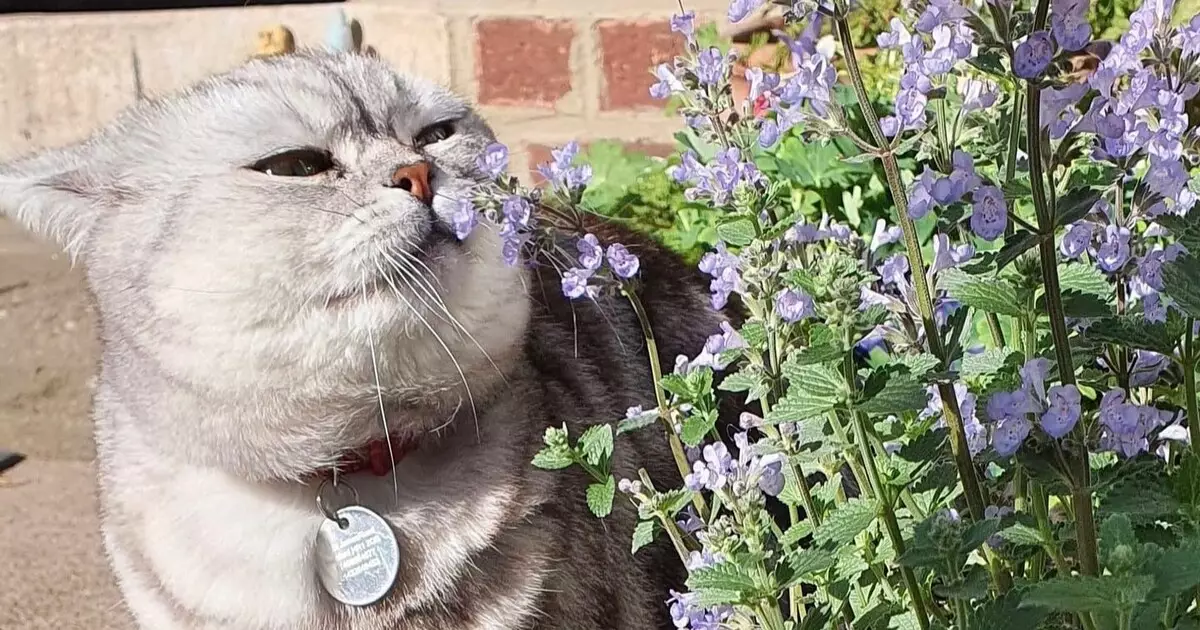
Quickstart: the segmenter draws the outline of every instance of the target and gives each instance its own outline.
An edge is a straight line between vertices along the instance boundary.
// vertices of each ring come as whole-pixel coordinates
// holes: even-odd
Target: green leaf
[[[636,553],[641,548],[653,542],[659,530],[658,521],[654,520],[642,520],[637,525],[634,530],[632,538],[632,553]]]
[[[906,366],[914,377],[919,377],[923,376],[940,365],[940,361],[934,356],[928,353],[922,353],[918,354],[905,354],[896,358],[895,364]]]
[[[824,398],[835,401],[841,399],[845,390],[844,378],[837,372],[822,365],[800,365],[793,363],[785,363],[782,368],[783,374],[789,383],[789,393],[799,390],[813,397]]]
[[[1165,214],[1156,218],[1157,222],[1167,229],[1177,242],[1184,246],[1189,252],[1200,252],[1200,223],[1194,215],[1188,216],[1180,216]]]
[[[1014,355],[1017,351],[1007,348],[990,348],[981,353],[975,354],[965,354],[962,359],[960,372],[963,377],[995,374],[1005,366],[1010,356]]]
[[[1149,601],[1162,599],[1185,592],[1200,583],[1200,541],[1192,540],[1176,548],[1169,549],[1158,559],[1143,569],[1155,578],[1155,586],[1148,596]]]
[[[842,360],[845,351],[840,343],[825,343],[802,349],[797,353],[790,356],[785,364],[797,367],[807,365],[828,363],[835,360]]]
[[[1043,539],[1040,532],[1035,528],[1021,523],[1017,523],[998,532],[1001,537],[1006,541],[1012,544],[1024,546],[1041,547],[1043,544]]]
[[[604,460],[612,457],[614,446],[614,437],[611,425],[603,424],[590,426],[579,438],[578,444],[586,461],[593,466],[597,466]]]
[[[1162,266],[1162,279],[1165,293],[1176,301],[1176,305],[1192,317],[1200,317],[1200,260],[1190,253],[1180,256],[1173,261]]]
[[[939,288],[946,289],[950,296],[968,306],[987,312],[1020,317],[1024,312],[1015,287],[1005,279],[998,277],[972,276],[957,269],[947,269],[940,273],[938,280]]]
[[[586,492],[588,506],[592,513],[598,517],[603,518],[611,512],[613,501],[615,494],[615,479],[611,474],[604,484],[594,483],[589,485]]]
[[[1102,191],[1089,187],[1081,187],[1070,190],[1058,200],[1056,207],[1056,226],[1064,226],[1079,220],[1089,213],[1100,197]]]
[[[694,413],[685,419],[682,424],[682,429],[680,432],[680,438],[684,444],[691,447],[698,446],[715,426],[718,418],[718,412],[715,410],[698,413]]]
[[[811,520],[805,519],[788,528],[780,539],[780,545],[786,548],[794,547],[804,538],[811,534],[813,530]]]
[[[834,565],[835,561],[834,555],[826,551],[812,549],[796,550],[786,556],[789,578],[778,588],[785,589],[801,582],[805,577],[828,570]]]
[[[885,415],[894,414],[898,415],[906,412],[924,409],[928,403],[929,397],[924,385],[910,375],[897,372],[891,372],[885,376],[886,380],[881,389],[870,398],[856,405],[857,410],[864,413]]]
[[[742,569],[735,562],[724,562],[713,566],[692,571],[686,582],[689,589],[693,591],[702,591],[716,589],[723,591],[741,593],[750,593],[757,590],[757,583],[753,576]]]
[[[545,447],[538,452],[532,460],[532,464],[539,468],[547,470],[556,470],[566,468],[575,463],[571,453],[561,447]]]
[[[798,392],[786,396],[778,401],[764,419],[769,424],[777,424],[787,422],[798,422],[821,415],[835,408],[837,404],[837,399],[816,397],[803,392]]]
[[[749,365],[733,373],[726,376],[716,388],[722,391],[733,392],[739,392],[748,391],[760,383],[761,376],[750,371]]]
[[[718,237],[730,245],[736,247],[741,247],[749,244],[753,241],[757,234],[754,223],[748,219],[740,218],[730,222],[718,225],[717,230]]]
[[[850,544],[858,534],[863,531],[873,523],[877,515],[875,503],[859,498],[854,498],[829,513],[823,523],[814,533],[815,542],[820,546],[830,542],[837,546]]]
[[[1066,317],[1084,319],[1094,319],[1112,316],[1113,310],[1105,299],[1090,294],[1086,294],[1075,291],[1063,291],[1061,296],[1063,304],[1063,312]],[[1044,311],[1043,301],[1039,299],[1037,307],[1040,313]]]
[[[667,391],[686,400],[690,400],[693,396],[690,386],[683,376],[676,374],[666,374],[660,380],[660,385]]]
[[[1090,612],[1101,611],[1118,612],[1131,609],[1135,604],[1145,601],[1154,584],[1153,578],[1146,576],[1102,576],[1098,577],[1082,576],[1069,576],[1050,579],[1033,585],[1022,600],[1021,607],[1035,606],[1063,612]]]
[[[1141,316],[1108,317],[1091,324],[1084,333],[1086,337],[1097,343],[1108,343],[1129,348],[1150,350],[1163,354],[1172,355],[1180,337],[1172,335],[1166,324],[1146,322]]]
[[[1058,269],[1060,288],[1064,291],[1074,291],[1103,298],[1107,298],[1112,293],[1112,286],[1101,271],[1094,266],[1081,263],[1060,264]]]
[[[675,489],[662,494],[660,501],[661,509],[665,512],[668,517],[673,517],[693,500],[695,493],[689,490],[683,489]]]
[[[751,322],[743,325],[739,332],[748,345],[755,347],[761,347],[766,343],[767,337],[765,326],[763,324],[755,322]]]
[[[1026,230],[1019,230],[1010,237],[1006,237],[1004,245],[996,256],[995,263],[998,271],[1002,269],[1022,255],[1024,252],[1033,247],[1038,243],[1038,236]]]
[[[660,418],[656,410],[645,411],[631,418],[626,418],[618,422],[616,435],[620,435],[640,429],[655,423]]]
[[[1048,611],[1041,608],[1020,608],[1022,594],[1016,591],[1011,591],[993,600],[986,602],[975,612],[975,623],[968,626],[976,630],[1029,630],[1037,627],[1040,622],[1047,616]]]

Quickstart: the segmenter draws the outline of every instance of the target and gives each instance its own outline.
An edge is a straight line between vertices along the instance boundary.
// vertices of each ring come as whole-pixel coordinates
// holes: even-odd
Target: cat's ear
[[[112,180],[103,176],[95,164],[96,147],[92,142],[69,147],[49,150],[6,164],[0,164],[0,214],[8,217],[35,233],[55,242],[75,260],[85,251],[88,237],[103,203],[106,189],[112,190]]]

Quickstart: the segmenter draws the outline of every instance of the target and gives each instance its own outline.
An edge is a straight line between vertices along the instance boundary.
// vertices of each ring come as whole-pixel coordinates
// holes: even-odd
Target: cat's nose
[[[414,197],[420,200],[427,205],[431,205],[433,200],[432,190],[429,183],[429,166],[425,161],[400,167],[393,172],[391,179],[391,186],[402,189],[408,192]]]

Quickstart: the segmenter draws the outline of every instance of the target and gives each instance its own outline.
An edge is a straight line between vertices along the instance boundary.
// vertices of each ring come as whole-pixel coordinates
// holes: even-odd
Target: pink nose
[[[419,162],[398,168],[393,174],[391,180],[392,186],[403,189],[427,205],[431,205],[433,199],[432,190],[429,184],[429,165],[424,162]]]

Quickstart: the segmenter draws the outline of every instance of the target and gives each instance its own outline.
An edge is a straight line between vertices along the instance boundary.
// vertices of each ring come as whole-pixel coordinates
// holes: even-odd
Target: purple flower
[[[1130,260],[1130,232],[1129,228],[1107,225],[1101,239],[1101,244],[1096,253],[1099,268],[1106,272],[1112,273],[1122,268]]]
[[[977,403],[975,394],[968,393],[959,397],[959,406],[963,422],[964,432],[971,456],[975,457],[986,449],[988,436],[986,428],[977,417],[976,410]]]
[[[730,4],[728,9],[727,16],[730,22],[736,23],[741,21],[762,4],[763,0],[733,0]]]
[[[1054,52],[1054,46],[1049,33],[1045,31],[1038,31],[1030,34],[1026,40],[1016,47],[1013,57],[1013,71],[1016,76],[1026,79],[1035,79],[1041,76],[1050,62]]]
[[[725,71],[725,57],[717,47],[711,47],[700,53],[697,60],[696,73],[698,80],[700,84],[709,86],[716,85],[723,79]]]
[[[1083,49],[1091,39],[1091,27],[1087,20],[1089,0],[1055,0],[1052,4],[1051,26],[1054,38],[1062,49],[1069,51],[1077,51]]]
[[[975,191],[973,203],[973,213],[970,220],[971,229],[981,238],[987,241],[993,241],[1003,234],[1007,225],[1007,210],[1003,194],[996,186],[982,186]]]
[[[785,479],[782,473],[782,462],[777,457],[775,460],[763,463],[761,467],[761,475],[758,481],[758,487],[765,494],[773,497],[779,495],[783,488],[785,483]]]
[[[1200,55],[1200,15],[1195,15],[1187,25],[1177,29],[1172,43],[1185,55]]]
[[[1052,386],[1047,392],[1048,398],[1047,411],[1041,416],[1041,426],[1046,433],[1056,439],[1064,437],[1072,430],[1080,417],[1080,409],[1081,397],[1077,388],[1073,385]]]
[[[883,49],[898,48],[910,42],[912,37],[902,21],[896,17],[892,17],[889,22],[890,30],[877,35],[877,43],[878,47]]]
[[[1126,393],[1120,389],[1114,389],[1107,392],[1102,396],[1099,415],[1100,422],[1106,427],[1119,434],[1126,434],[1136,431],[1138,422],[1140,418],[1140,412],[1135,405],[1126,402]]]
[[[1022,381],[1022,390],[1034,395],[1034,401],[1039,402],[1045,399],[1046,395],[1045,384],[1051,364],[1047,358],[1036,357],[1027,361],[1018,371]]]
[[[909,199],[908,214],[913,220],[918,220],[927,215],[934,203],[932,192],[934,184],[934,174],[926,164],[922,173],[914,182],[909,192]]]
[[[1153,250],[1137,261],[1138,275],[1145,284],[1155,291],[1163,291],[1162,270],[1163,264],[1174,261],[1182,251],[1182,246],[1177,243],[1173,243],[1165,248]]]
[[[506,221],[510,224],[510,228],[527,228],[531,217],[532,207],[528,200],[518,195],[510,195],[503,200],[502,205],[502,211]]]
[[[880,276],[885,286],[894,285],[898,287],[902,287],[907,285],[907,281],[906,276],[910,269],[909,262],[904,254],[895,254],[885,260],[879,265],[878,270]]]
[[[551,151],[552,159],[549,163],[542,164],[537,167],[539,172],[550,182],[571,189],[579,188],[587,184],[591,180],[592,171],[590,165],[571,166],[579,151],[578,142],[572,141],[562,147]]]
[[[578,252],[578,259],[583,268],[593,271],[599,269],[603,261],[603,250],[594,234],[589,233],[576,240],[576,248]]]
[[[869,251],[874,252],[886,245],[897,242],[902,236],[902,229],[898,226],[893,226],[889,228],[885,220],[881,218],[877,220],[874,233],[869,246]]]
[[[740,276],[739,271],[740,259],[735,255],[728,252],[723,242],[718,242],[715,251],[706,253],[702,258],[698,266],[700,270],[713,278],[710,284],[713,308],[720,311],[727,303],[729,295],[740,288]]]
[[[777,143],[781,135],[780,129],[776,121],[765,119],[760,123],[758,142],[760,146],[765,149],[772,147]]]
[[[640,482],[636,480],[631,481],[631,480],[623,478],[618,482],[617,487],[619,491],[625,494],[635,495],[640,493],[643,490]]]
[[[750,68],[745,71],[745,77],[749,84],[749,91],[748,100],[752,102],[764,94],[778,87],[780,82],[780,78],[778,74],[765,72],[760,68]]]
[[[728,351],[747,347],[746,343],[737,331],[733,329],[727,321],[720,324],[721,332],[709,336],[706,340],[704,347],[699,355],[691,361],[690,368],[695,368],[701,366],[706,366],[718,371],[723,370],[729,361],[720,359],[722,354]]]
[[[680,33],[690,42],[694,40],[695,28],[694,24],[695,12],[690,10],[677,15],[673,15],[670,20],[670,25],[671,31]]]
[[[637,274],[640,264],[638,257],[628,251],[624,245],[618,243],[609,246],[607,250],[607,259],[613,271],[618,277],[627,279],[632,277]]]
[[[1158,293],[1152,293],[1142,296],[1142,302],[1145,321],[1152,323],[1162,323],[1166,321],[1167,306]]]
[[[900,131],[906,130],[919,129],[925,127],[925,115],[927,103],[927,97],[917,89],[902,89],[898,94],[895,102],[896,118]],[[897,134],[892,132],[891,137]]]
[[[974,247],[969,244],[950,246],[948,236],[942,233],[937,233],[934,237],[933,247],[934,251],[934,259],[930,268],[930,273],[935,274],[943,270],[956,267],[970,259],[974,254]]]
[[[676,75],[673,67],[665,62],[656,66],[654,73],[658,81],[651,86],[649,92],[652,98],[660,100],[668,98],[672,93],[685,91],[685,87]]]
[[[1085,222],[1077,222],[1069,225],[1060,244],[1060,250],[1064,257],[1072,260],[1078,258],[1087,250],[1091,243],[1093,228],[1093,224]]]
[[[682,518],[678,518],[676,522],[683,531],[688,534],[694,534],[700,531],[704,528],[704,521],[700,519],[693,506],[689,505],[683,511]]]
[[[963,113],[990,108],[996,102],[998,93],[996,84],[989,81],[975,79],[968,77],[959,78],[955,89],[963,100],[962,109]]]
[[[1129,385],[1133,387],[1149,387],[1155,383],[1169,363],[1168,357],[1162,354],[1145,350],[1138,350],[1134,364],[1131,369]]]
[[[917,30],[928,33],[934,31],[937,26],[947,23],[960,20],[970,15],[969,11],[955,0],[932,0],[918,19],[914,25]]]
[[[563,276],[563,294],[574,300],[586,295],[590,298],[595,298],[595,296],[600,294],[600,289],[595,287],[588,287],[588,281],[592,276],[592,270],[588,269],[568,269]]]
[[[521,249],[525,241],[524,237],[515,234],[504,238],[502,249],[502,259],[510,266],[515,266],[519,260]]]
[[[467,198],[460,198],[456,200],[456,206],[451,221],[456,237],[460,240],[465,240],[478,222],[478,212],[471,200]]]
[[[793,290],[789,288],[782,291],[775,298],[775,311],[786,323],[794,323],[814,314],[814,305],[812,297],[802,291]]]
[[[999,422],[994,429],[993,440],[993,447],[998,454],[1003,457],[1009,457],[1017,451],[1031,430],[1031,426],[1028,420],[1023,416],[1016,416],[1007,418]]]
[[[479,169],[490,179],[497,179],[505,172],[508,166],[509,152],[505,145],[498,143],[491,143],[477,159],[476,164]]]
[[[1031,413],[1034,408],[1029,398],[1028,392],[1024,390],[1017,390],[1012,392],[996,392],[989,399],[986,409],[988,416],[992,421],[999,422],[1009,418],[1023,418],[1027,413]]]

